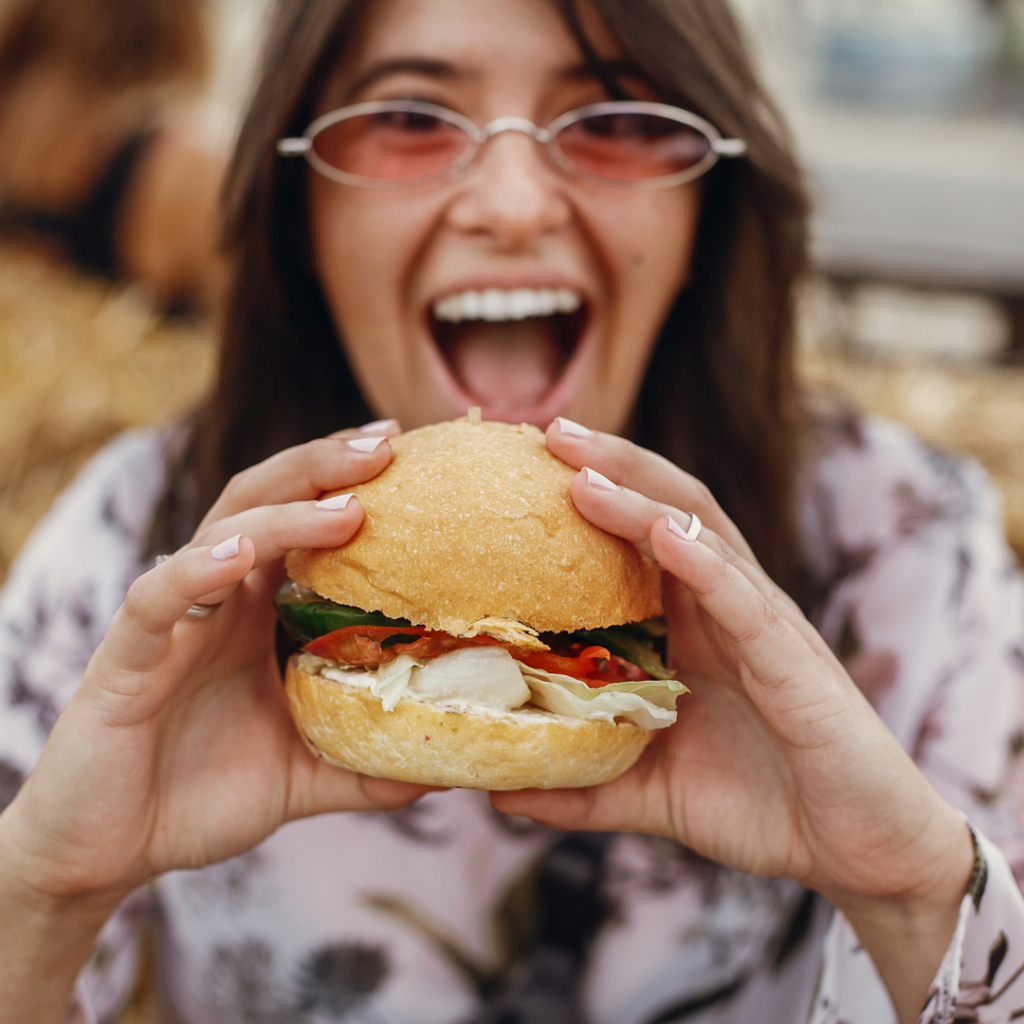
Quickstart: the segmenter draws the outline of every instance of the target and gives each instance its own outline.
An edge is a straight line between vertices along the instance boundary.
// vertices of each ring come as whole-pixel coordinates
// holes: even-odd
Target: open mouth
[[[498,414],[537,408],[562,379],[581,342],[588,317],[586,300],[578,291],[567,288],[491,288],[481,291],[468,290],[445,296],[433,304],[429,317],[431,333],[449,372],[462,390],[487,411]]]

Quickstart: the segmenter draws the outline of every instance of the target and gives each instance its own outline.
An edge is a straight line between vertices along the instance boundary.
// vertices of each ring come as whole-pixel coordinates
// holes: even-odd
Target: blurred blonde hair
[[[52,63],[70,73],[83,85],[118,91],[174,85],[188,90],[197,89],[205,82],[210,62],[205,0],[1,0],[0,5],[0,87],[18,76],[25,68],[40,62]]]

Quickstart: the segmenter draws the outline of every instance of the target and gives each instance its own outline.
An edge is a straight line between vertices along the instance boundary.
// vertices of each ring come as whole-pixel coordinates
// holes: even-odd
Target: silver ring
[[[194,604],[186,611],[185,615],[194,618],[206,618],[213,615],[221,606],[224,602],[220,602],[210,605],[198,604]]]
[[[690,513],[691,517],[691,521],[685,535],[686,538],[691,541],[696,541],[702,529],[702,525],[700,520],[696,513]]]

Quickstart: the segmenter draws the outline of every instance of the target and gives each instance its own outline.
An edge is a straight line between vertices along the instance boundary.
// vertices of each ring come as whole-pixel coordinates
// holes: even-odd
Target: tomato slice
[[[604,668],[590,674],[585,681],[592,687],[598,687],[612,683],[644,681],[651,678],[643,669],[623,657],[613,654]]]
[[[514,657],[531,667],[548,672],[567,675],[593,685],[590,675],[602,669],[611,656],[607,648],[592,646],[584,649],[577,655],[569,656],[561,655],[550,652],[512,652]]]
[[[351,626],[334,631],[307,643],[304,649],[312,654],[358,667],[375,666],[389,663],[402,654],[425,660],[453,650],[467,647],[499,644],[490,637],[458,638],[441,631],[429,631],[422,627]],[[391,638],[398,638],[395,642],[386,644]]]
[[[605,647],[591,646],[578,651],[575,644],[568,654],[524,651],[485,635],[472,638],[458,638],[444,632],[427,630],[423,627],[394,627],[359,625],[336,630],[307,643],[304,649],[312,654],[358,667],[378,666],[389,663],[402,654],[425,660],[459,649],[480,646],[502,646],[514,658],[531,667],[557,674],[564,674],[598,688],[612,682],[634,681],[649,678],[638,667],[618,656],[612,656]]]

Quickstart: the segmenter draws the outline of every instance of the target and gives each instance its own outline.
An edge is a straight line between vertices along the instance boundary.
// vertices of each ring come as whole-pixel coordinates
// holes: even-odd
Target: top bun
[[[352,489],[364,507],[365,519],[356,537],[342,548],[292,550],[286,562],[290,578],[331,600],[461,636],[485,616],[514,620],[540,631],[569,631],[619,624],[662,614],[659,570],[630,543],[594,527],[577,512],[568,493],[575,471],[548,452],[543,433],[533,426],[486,422],[474,426],[466,418],[413,430],[390,440],[395,459],[378,477]]]

